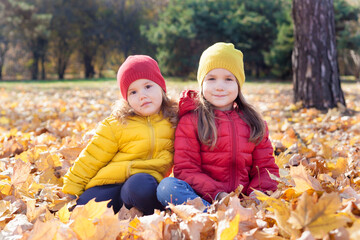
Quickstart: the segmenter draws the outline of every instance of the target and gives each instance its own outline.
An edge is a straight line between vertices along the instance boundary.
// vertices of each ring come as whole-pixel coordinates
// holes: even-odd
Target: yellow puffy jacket
[[[81,153],[73,165],[64,177],[63,192],[74,195],[80,195],[87,189],[95,186],[125,182],[129,177],[137,173],[147,173],[153,176],[159,183],[171,168],[173,163],[173,143],[175,130],[167,119],[163,119],[161,113],[147,117],[141,117],[139,116],[129,117],[126,124],[121,124],[115,117],[111,116],[102,121],[98,127],[95,134],[87,146]]]

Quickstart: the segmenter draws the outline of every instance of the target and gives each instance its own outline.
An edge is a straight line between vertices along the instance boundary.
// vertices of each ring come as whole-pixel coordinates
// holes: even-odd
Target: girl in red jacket
[[[251,193],[256,189],[264,192],[277,190],[277,182],[270,178],[269,172],[279,177],[278,167],[274,161],[272,145],[268,137],[268,130],[266,124],[259,113],[249,104],[245,100],[241,92],[242,87],[245,80],[242,52],[234,48],[232,43],[216,43],[204,51],[200,59],[197,78],[201,92],[191,91],[183,92],[179,102],[180,120],[175,133],[174,178],[169,177],[162,180],[157,189],[158,200],[165,206],[169,203],[180,204],[200,196],[207,207],[214,200],[219,200],[237,188],[240,184],[244,186],[242,193],[256,197]]]

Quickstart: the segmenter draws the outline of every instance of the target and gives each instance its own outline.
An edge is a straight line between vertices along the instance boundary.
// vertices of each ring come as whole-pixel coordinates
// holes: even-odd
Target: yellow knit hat
[[[243,55],[241,51],[234,48],[234,46],[232,43],[228,43],[218,42],[206,49],[202,54],[199,62],[199,66],[197,74],[197,79],[201,88],[202,83],[207,73],[214,69],[218,68],[222,68],[227,70],[231,72],[236,78],[241,88],[245,81],[245,77],[243,59]]]

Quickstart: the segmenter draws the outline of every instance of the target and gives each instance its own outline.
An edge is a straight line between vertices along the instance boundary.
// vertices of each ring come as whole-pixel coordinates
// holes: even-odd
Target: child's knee
[[[164,178],[159,184],[157,188],[156,195],[157,193],[157,198],[165,207],[167,204],[170,200],[171,196],[173,193],[174,187],[177,183],[177,179],[172,177],[167,177],[169,178]]]
[[[157,193],[162,193],[169,192],[169,190],[172,190],[177,184],[178,179],[171,177],[166,177],[168,178],[164,178],[159,184],[157,188]]]

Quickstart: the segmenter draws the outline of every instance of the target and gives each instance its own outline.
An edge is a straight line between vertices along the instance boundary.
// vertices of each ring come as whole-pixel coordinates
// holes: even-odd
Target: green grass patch
[[[117,87],[116,79],[112,78],[103,78],[101,79],[82,79],[60,80],[35,80],[17,81],[0,81],[0,89],[12,89],[25,90],[29,88],[42,89],[58,88],[63,89],[69,89],[84,88],[88,89],[101,88],[110,88]],[[184,89],[197,89],[198,85],[197,81],[193,79],[177,77],[165,77],[167,84],[167,88]],[[286,81],[270,79],[257,79],[249,77],[246,80],[244,87],[248,86],[250,87],[259,85],[264,86],[271,88],[278,86],[289,86],[293,83],[290,81]],[[342,85],[347,84],[352,84],[357,82],[355,81],[347,81],[342,83]]]

